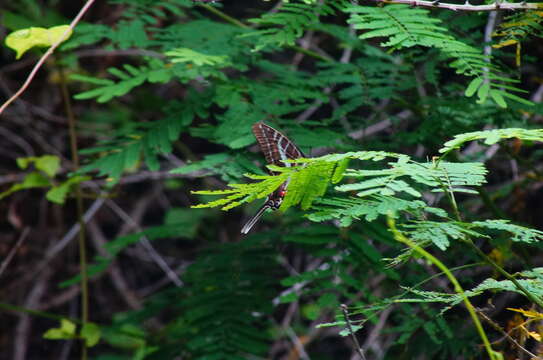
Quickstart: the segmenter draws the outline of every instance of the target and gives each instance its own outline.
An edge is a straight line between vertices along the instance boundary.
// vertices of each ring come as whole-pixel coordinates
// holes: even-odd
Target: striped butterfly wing
[[[304,156],[300,149],[291,141],[285,136],[278,131],[267,125],[262,122],[255,123],[252,128],[253,132],[262,151],[268,163],[278,166],[286,166],[288,167],[294,165],[291,163],[285,163],[281,160],[296,159]]]
[[[285,163],[281,160],[296,159],[305,156],[297,146],[285,136],[278,131],[267,125],[262,122],[259,122],[253,125],[252,130],[263,153],[268,163],[278,166],[285,166],[290,167],[294,163]],[[245,225],[240,232],[246,235],[268,209],[274,210],[278,210],[286,192],[288,181],[281,185],[278,189],[268,196],[267,200],[259,210]]]

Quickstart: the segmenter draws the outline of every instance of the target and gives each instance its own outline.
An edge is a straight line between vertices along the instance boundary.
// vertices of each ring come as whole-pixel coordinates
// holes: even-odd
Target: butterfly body
[[[269,164],[286,167],[290,167],[294,165],[293,163],[283,162],[283,160],[296,159],[304,156],[300,149],[291,141],[285,136],[278,131],[267,125],[262,122],[259,122],[253,125],[252,130],[256,138],[260,148]],[[278,210],[286,194],[288,183],[288,179],[276,190],[268,196],[265,203],[253,217],[245,224],[240,233],[247,234],[254,225],[265,212],[267,209]],[[271,174],[276,174],[272,170]]]

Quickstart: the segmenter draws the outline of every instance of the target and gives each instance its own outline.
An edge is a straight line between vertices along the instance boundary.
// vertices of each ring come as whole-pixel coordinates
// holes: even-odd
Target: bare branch
[[[5,258],[0,265],[0,277],[2,273],[3,273],[13,257],[22,244],[23,242],[26,238],[29,232],[30,228],[26,227],[22,232],[18,239],[16,243]]]
[[[39,60],[36,64],[20,89],[0,107],[0,114],[4,111],[7,106],[21,95],[28,87],[32,81],[38,71],[45,61],[53,52],[67,37],[69,32],[74,30],[75,27],[79,21],[95,0],[88,0],[81,10],[70,24],[69,27],[59,38],[44,54]]]
[[[534,10],[539,9],[541,5],[538,3],[530,3],[522,2],[518,3],[502,2],[495,2],[491,4],[483,5],[472,5],[467,1],[463,4],[456,4],[444,3],[437,1],[402,0],[375,0],[379,3],[396,4],[407,4],[414,7],[418,6],[434,8],[443,8],[455,11],[483,11],[506,10],[527,10],[529,9]]]

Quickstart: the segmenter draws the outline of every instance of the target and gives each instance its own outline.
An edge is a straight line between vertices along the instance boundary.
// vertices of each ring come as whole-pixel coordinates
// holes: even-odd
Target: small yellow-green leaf
[[[64,204],[67,194],[70,192],[74,185],[90,179],[90,177],[82,176],[75,176],[56,186],[52,187],[46,194],[46,198],[50,201],[59,204]]]
[[[81,330],[81,334],[80,334],[83,339],[85,339],[85,342],[88,347],[91,347],[97,344],[100,339],[101,335],[101,331],[99,326],[93,323],[85,323],[82,328]]]
[[[17,158],[16,162],[20,169],[26,169],[30,164],[34,163],[36,168],[42,171],[52,178],[56,175],[60,168],[60,160],[58,156],[50,155],[44,155],[40,157]]]
[[[17,191],[31,188],[44,187],[48,187],[50,184],[49,180],[44,177],[41,173],[36,172],[32,172],[25,176],[24,180],[20,183],[13,184],[9,189],[5,191],[0,193],[0,199],[1,199]]]
[[[48,339],[56,339],[54,340],[63,339],[72,339],[76,337],[75,331],[76,329],[76,325],[68,319],[60,319],[60,328],[53,328],[48,330],[43,334],[43,338]]]
[[[69,31],[63,40],[64,42],[66,40],[71,36],[72,32],[66,24],[49,28],[34,27],[18,30],[9,34],[6,38],[5,41],[6,46],[16,51],[16,59],[18,59],[27,51],[35,46],[42,47],[47,47],[53,45],[68,29]]]
[[[518,41],[513,39],[509,39],[501,42],[497,44],[492,45],[493,48],[499,48],[508,46],[517,44],[518,42]]]
[[[54,177],[60,169],[60,159],[58,156],[50,155],[46,155],[36,158],[35,164],[36,168],[46,173],[50,177]]]
[[[521,308],[507,308],[507,310],[513,311],[521,313],[525,316],[529,318],[538,319],[543,319],[543,313],[537,312],[538,311],[519,309]]]

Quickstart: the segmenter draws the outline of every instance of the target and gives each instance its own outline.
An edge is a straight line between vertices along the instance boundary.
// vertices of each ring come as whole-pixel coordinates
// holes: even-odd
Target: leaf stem
[[[539,299],[533,295],[511,274],[495,262],[480,249],[475,245],[470,237],[466,235],[462,240],[467,244],[484,260],[496,271],[498,272],[507,279],[511,281],[517,289],[518,289],[531,301],[539,306],[543,308],[543,301]],[[450,182],[447,175],[447,179],[450,187],[446,188],[443,183],[442,185],[453,208],[456,217],[458,221],[463,222],[456,202],[454,196]],[[481,196],[483,197],[483,201],[485,201],[484,196],[485,193],[480,191]]]
[[[76,208],[77,220],[80,226],[78,236],[79,262],[81,274],[81,317],[83,326],[89,322],[89,298],[88,281],[87,262],[84,215],[83,198],[80,183],[76,182],[74,187],[76,202]],[[76,128],[75,126],[76,120],[71,105],[70,98],[66,83],[66,79],[62,67],[59,69],[60,75],[60,85],[68,121],[71,155],[74,171],[79,170],[79,160]],[[87,360],[87,342],[82,340],[82,345],[81,360]]]
[[[456,278],[446,266],[441,261],[409,239],[396,228],[394,217],[389,215],[387,219],[388,226],[392,232],[395,239],[396,240],[406,245],[427,259],[444,273],[453,285],[456,293],[460,294],[476,328],[487,352],[491,360],[497,360],[498,358],[495,352],[492,348],[480,321],[473,306],[469,300],[460,284]]]
[[[467,244],[482,258],[498,272],[513,283],[517,289],[524,293],[525,296],[531,301],[536,304],[543,309],[543,301],[537,298],[526,289],[515,277],[500,266],[481,250],[476,246],[470,238],[465,238],[464,241]]]
[[[19,306],[6,303],[0,302],[0,308],[1,310],[17,312],[18,313],[25,313],[31,315],[60,321],[62,319],[67,319],[75,323],[79,324],[82,322],[77,319],[67,317],[48,312],[41,311],[27,308]]]

